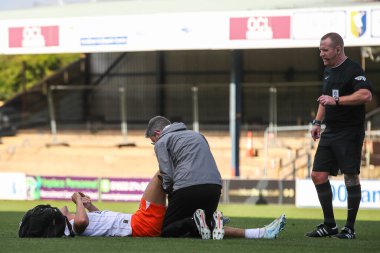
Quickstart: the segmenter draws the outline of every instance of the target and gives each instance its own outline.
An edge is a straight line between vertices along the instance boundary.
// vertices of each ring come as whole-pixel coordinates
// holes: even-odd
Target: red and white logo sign
[[[50,47],[59,45],[59,26],[28,26],[26,27],[15,27],[9,28],[9,48],[27,48]]]
[[[273,39],[290,39],[290,16],[275,16],[271,17],[263,16],[258,16],[256,17],[230,18],[230,40],[250,40]]]

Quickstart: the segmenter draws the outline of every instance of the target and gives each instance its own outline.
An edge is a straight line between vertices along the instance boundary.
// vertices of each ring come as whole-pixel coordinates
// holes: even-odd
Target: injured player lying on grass
[[[152,179],[148,185],[141,199],[139,209],[133,214],[109,211],[105,210],[101,211],[94,205],[89,197],[81,192],[77,192],[72,195],[72,200],[76,206],[76,213],[70,213],[66,205],[59,210],[68,218],[76,235],[85,236],[112,236],[123,237],[127,236],[140,237],[155,237],[160,236],[161,229],[166,209],[166,196],[162,188],[160,180],[157,173]],[[203,210],[199,208],[189,220],[188,225],[194,229],[195,234],[203,239],[214,239],[219,240],[225,237],[237,238],[268,239],[275,239],[284,228],[285,224],[285,215],[283,214],[268,225],[261,228],[244,229],[224,226],[230,219],[224,217],[220,211],[216,211],[212,218],[212,224],[210,228],[206,223],[206,218]],[[66,235],[70,231],[66,228]]]

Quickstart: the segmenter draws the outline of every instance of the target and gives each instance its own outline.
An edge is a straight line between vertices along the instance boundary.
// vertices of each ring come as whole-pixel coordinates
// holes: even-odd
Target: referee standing
[[[342,37],[336,33],[328,33],[321,38],[319,52],[325,66],[323,77],[323,87],[322,94],[317,100],[319,104],[316,117],[312,123],[311,137],[315,140],[321,138],[316,152],[311,176],[317,192],[324,216],[324,222],[311,232],[306,233],[306,237],[323,237],[330,236],[341,239],[355,239],[355,231],[354,226],[361,199],[361,187],[359,179],[362,147],[365,135],[364,123],[365,119],[365,103],[370,102],[372,98],[371,85],[365,76],[362,68],[346,56],[344,50],[344,43]],[[345,226],[340,231],[335,221],[332,200],[332,192],[329,180],[329,175],[336,176],[339,172],[343,174],[347,193],[347,218]],[[327,127],[321,135],[321,128],[322,120]]]

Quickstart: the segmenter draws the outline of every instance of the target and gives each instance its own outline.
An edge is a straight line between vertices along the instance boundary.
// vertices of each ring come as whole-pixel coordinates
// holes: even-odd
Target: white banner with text
[[[315,187],[311,179],[296,179],[296,207],[320,207],[320,205]],[[362,196],[360,207],[363,208],[373,208],[380,209],[380,180],[361,180],[361,184]],[[347,207],[347,191],[343,180],[330,180],[330,182],[333,194],[333,207]]]

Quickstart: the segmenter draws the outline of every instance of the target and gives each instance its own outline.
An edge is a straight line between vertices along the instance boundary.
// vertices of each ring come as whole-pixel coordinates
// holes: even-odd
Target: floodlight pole
[[[275,87],[270,87],[269,89],[270,99],[269,109],[270,107],[269,122],[269,128],[270,132],[274,134],[274,137],[277,137],[277,88]]]
[[[54,88],[49,86],[47,90],[48,110],[49,108],[50,123],[52,138],[52,139],[51,143],[47,143],[46,146],[47,147],[58,146],[69,146],[69,144],[65,142],[59,142],[57,139],[57,130],[55,117],[54,104],[52,90]]]
[[[193,102],[193,129],[195,132],[199,132],[199,118],[198,101],[198,87],[194,86],[193,88],[192,86]]]
[[[117,145],[119,148],[124,147],[135,147],[136,145],[135,143],[131,142],[129,142],[127,137],[128,131],[127,129],[126,102],[125,88],[124,87],[120,87],[119,89],[120,99],[120,103],[121,123],[121,130],[123,138],[123,141]]]
[[[240,155],[239,156],[240,129],[242,113],[241,98],[241,94],[243,74],[243,54],[241,50],[233,50],[232,53],[232,61],[230,81],[230,125],[231,147],[231,167],[232,173],[234,177],[240,177],[239,159]]]

